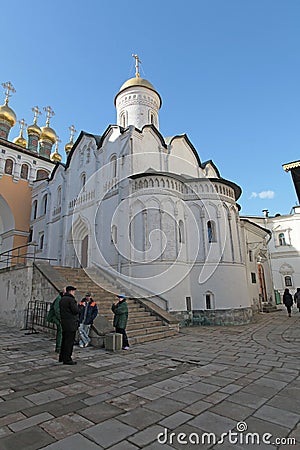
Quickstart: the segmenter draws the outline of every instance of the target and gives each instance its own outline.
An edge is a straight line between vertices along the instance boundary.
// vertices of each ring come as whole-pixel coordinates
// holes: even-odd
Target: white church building
[[[140,77],[136,61],[136,76],[123,83],[115,98],[117,125],[110,125],[101,136],[81,132],[72,148],[68,148],[66,165],[58,162],[47,180],[35,182],[32,197],[31,238],[38,245],[38,256],[54,259],[53,264],[74,267],[83,267],[95,281],[99,274],[115,280],[129,295],[135,293],[148,297],[168,311],[182,317],[188,313],[201,323],[242,323],[251,320],[253,304],[258,302],[261,288],[258,275],[255,282],[248,279],[258,266],[249,269],[248,233],[254,233],[256,241],[259,237],[261,244],[255,247],[258,254],[265,247],[269,238],[268,231],[259,225],[242,223],[237,202],[241,194],[240,186],[223,178],[212,161],[202,162],[196,150],[186,135],[163,137],[159,125],[159,112],[162,102],[160,95],[150,82]],[[266,299],[272,292],[272,282],[265,268]],[[39,205],[46,203],[48,207],[40,213]]]

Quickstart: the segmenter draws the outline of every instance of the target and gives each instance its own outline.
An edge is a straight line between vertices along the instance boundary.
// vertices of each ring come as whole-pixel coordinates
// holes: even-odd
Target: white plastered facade
[[[58,164],[49,180],[34,187],[33,201],[41,202],[46,192],[49,201],[46,215],[32,222],[34,232],[33,239],[37,241],[44,232],[43,244],[39,255],[53,260],[53,264],[76,267],[101,268],[113,277],[122,279],[128,287],[142,287],[150,296],[159,295],[168,310],[172,312],[187,311],[187,303],[193,311],[212,310],[234,310],[250,309],[253,295],[247,291],[247,273],[244,248],[245,242],[236,201],[240,194],[240,187],[220,177],[218,170],[212,162],[201,163],[196,151],[185,134],[164,139],[158,128],[159,95],[145,85],[127,87],[116,96],[117,118],[118,125],[109,126],[101,137],[82,132],[68,157],[66,165]],[[142,102],[138,104],[139,94]]]

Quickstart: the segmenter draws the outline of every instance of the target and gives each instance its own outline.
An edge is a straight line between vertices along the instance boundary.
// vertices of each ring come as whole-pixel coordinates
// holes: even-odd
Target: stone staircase
[[[178,333],[178,324],[174,326],[174,319],[172,327],[165,321],[144,305],[142,299],[131,299],[129,295],[127,299],[129,313],[129,317],[126,331],[131,345],[173,336]],[[86,292],[90,291],[95,302],[96,300],[99,311],[99,315],[106,318],[112,326],[113,318],[113,314],[111,310],[111,305],[116,299],[116,295],[112,292],[117,292],[117,287],[104,280],[99,287],[86,273],[83,269],[66,267],[54,267],[66,281],[66,285],[74,285],[78,290],[77,300],[85,295]]]

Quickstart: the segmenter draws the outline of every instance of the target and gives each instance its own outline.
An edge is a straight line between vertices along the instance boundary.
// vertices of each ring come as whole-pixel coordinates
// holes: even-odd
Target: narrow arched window
[[[84,173],[82,173],[81,178],[81,189],[84,190],[85,190],[86,180],[86,174]]]
[[[286,244],[285,236],[284,233],[280,233],[278,237],[279,241],[279,245],[281,246],[285,246]]]
[[[45,215],[47,211],[47,204],[48,198],[47,194],[45,194],[42,201],[42,215]]]
[[[62,200],[62,190],[60,185],[57,190],[57,206],[61,206]]]
[[[20,178],[25,179],[26,179],[27,181],[28,177],[29,168],[27,164],[22,164],[21,168],[20,177]]]
[[[211,295],[210,294],[207,294],[205,295],[206,309],[212,309]]]
[[[120,122],[121,126],[125,128],[126,126],[126,117],[124,112],[123,112],[120,117]]]
[[[111,242],[115,244],[117,243],[117,226],[115,225],[112,226],[111,235]]]
[[[13,171],[14,163],[12,159],[7,159],[5,163],[5,168],[4,170],[5,174],[12,175]]]
[[[117,175],[117,159],[116,155],[112,155],[111,160],[110,158],[111,168],[112,178],[115,178]]]
[[[213,242],[216,242],[216,237],[215,222],[213,221],[208,221],[207,224],[208,241],[209,243]]]
[[[284,278],[285,282],[285,286],[288,287],[292,287],[292,280],[291,276],[285,276]]]
[[[37,207],[38,203],[37,200],[34,200],[32,207],[32,220],[35,220],[37,217]]]
[[[44,234],[42,234],[40,235],[39,244],[39,249],[42,250],[44,246]]]
[[[179,220],[179,243],[183,243],[185,242],[184,235],[184,224],[182,220]]]
[[[150,113],[150,123],[154,125],[155,125],[155,115],[152,113]]]

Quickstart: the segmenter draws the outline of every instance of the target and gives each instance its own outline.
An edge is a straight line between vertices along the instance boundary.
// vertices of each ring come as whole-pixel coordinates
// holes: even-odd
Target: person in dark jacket
[[[80,337],[79,346],[83,348],[88,346],[91,339],[89,337],[90,328],[98,314],[98,310],[96,302],[92,298],[90,292],[87,292],[85,296],[79,304],[79,335]]]
[[[60,310],[62,330],[62,342],[60,356],[58,360],[64,364],[71,365],[76,364],[76,362],[72,360],[73,347],[77,329],[78,329],[78,314],[79,312],[77,303],[75,298],[75,294],[76,288],[72,286],[66,286],[66,293],[62,297],[60,301]]]
[[[297,306],[297,307],[299,310],[300,312],[300,289],[298,286],[296,293],[294,295],[294,301]]]
[[[126,328],[128,317],[128,306],[126,301],[126,297],[123,295],[118,295],[118,300],[114,303],[112,305],[112,310],[114,314],[114,318],[113,325],[115,327],[116,333],[119,333],[123,335],[123,340],[122,349],[127,350],[129,349],[129,345],[128,338],[126,332]]]
[[[290,318],[291,316],[291,308],[293,304],[293,298],[291,294],[290,295],[289,290],[290,289],[286,288],[283,295],[283,302],[287,309],[288,315]]]
[[[65,294],[66,290],[64,287],[63,289],[55,299],[51,305],[46,320],[51,323],[54,323],[56,326],[56,346],[55,351],[56,353],[60,353],[61,348],[62,336],[62,330],[60,314],[60,301],[63,295]]]

